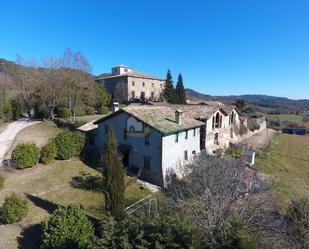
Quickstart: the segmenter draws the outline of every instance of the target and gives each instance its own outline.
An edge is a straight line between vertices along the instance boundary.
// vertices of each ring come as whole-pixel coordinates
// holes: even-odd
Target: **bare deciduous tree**
[[[272,195],[268,192],[268,188],[259,182],[256,172],[247,168],[245,164],[237,160],[228,160],[220,159],[202,154],[187,168],[188,172],[182,180],[178,180],[171,172],[168,177],[168,182],[167,195],[174,200],[171,208],[179,210],[194,223],[204,238],[209,242],[210,247],[215,247],[220,233],[225,226],[235,219],[241,221],[244,225],[246,230],[251,233],[257,235],[266,235],[270,237],[280,236],[285,234],[282,217],[277,211],[276,202]]]

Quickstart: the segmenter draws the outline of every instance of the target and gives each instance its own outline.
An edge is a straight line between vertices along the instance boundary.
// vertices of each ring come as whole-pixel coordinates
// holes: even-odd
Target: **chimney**
[[[113,102],[112,109],[112,111],[113,113],[119,110],[119,103],[117,102]]]
[[[182,123],[182,111],[178,109],[178,110],[175,111],[175,122],[179,125],[183,124]]]

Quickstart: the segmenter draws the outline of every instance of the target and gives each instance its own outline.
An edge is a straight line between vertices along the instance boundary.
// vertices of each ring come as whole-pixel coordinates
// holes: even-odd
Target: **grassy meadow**
[[[285,134],[282,134],[277,137],[275,141],[267,151],[262,156],[258,156],[256,162],[262,173],[265,173],[273,177],[275,181],[275,185],[273,189],[284,207],[291,199],[299,198],[309,190],[309,136],[301,136]]]
[[[290,122],[302,122],[303,118],[303,116],[301,115],[266,115],[267,119],[272,120],[279,120],[281,122],[285,122],[283,121]]]

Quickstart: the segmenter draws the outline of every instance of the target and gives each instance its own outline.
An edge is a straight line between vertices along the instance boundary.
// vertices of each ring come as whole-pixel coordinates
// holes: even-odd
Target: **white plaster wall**
[[[191,151],[195,151],[197,155],[200,151],[200,128],[196,128],[196,133],[194,137],[194,129],[188,130],[188,137],[189,138],[185,139],[185,131],[178,134],[178,142],[175,142],[176,138],[176,134],[171,135],[163,137],[162,142],[162,170],[164,179],[168,170],[173,169],[177,173],[182,174],[182,166],[191,161],[194,157]],[[184,151],[188,150],[188,161],[184,161]]]

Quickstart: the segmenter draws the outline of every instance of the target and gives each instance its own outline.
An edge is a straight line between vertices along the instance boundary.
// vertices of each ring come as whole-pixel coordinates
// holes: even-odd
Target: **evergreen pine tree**
[[[179,74],[178,79],[176,86],[175,93],[176,97],[175,102],[179,104],[186,104],[186,94],[183,82],[183,79],[181,74]]]
[[[124,171],[121,163],[118,157],[117,150],[117,142],[115,136],[113,127],[109,127],[109,130],[107,136],[105,148],[102,156],[103,172],[105,178],[104,185],[104,189],[106,210],[116,219],[114,220],[120,220],[122,217],[123,210],[125,206],[125,202],[124,193],[125,189],[124,176]]]
[[[170,103],[174,103],[175,99],[175,91],[174,89],[172,75],[170,69],[169,71],[168,69],[167,74],[165,81],[165,87],[163,92],[163,96],[166,101]]]

